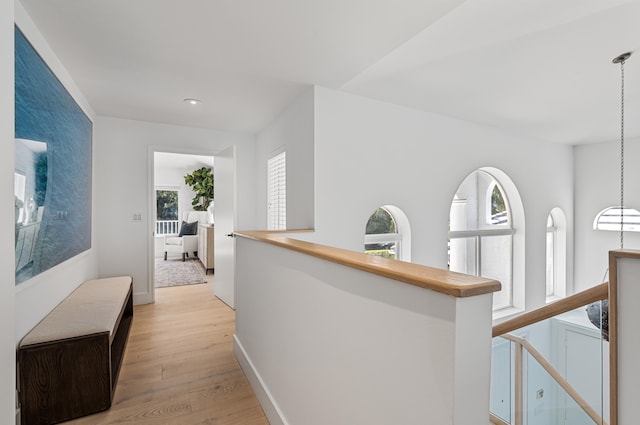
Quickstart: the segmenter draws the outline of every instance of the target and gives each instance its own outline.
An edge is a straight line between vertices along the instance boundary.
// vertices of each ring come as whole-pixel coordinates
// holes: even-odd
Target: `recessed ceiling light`
[[[184,102],[190,105],[197,105],[202,103],[202,101],[198,99],[192,98],[186,98],[185,97]]]

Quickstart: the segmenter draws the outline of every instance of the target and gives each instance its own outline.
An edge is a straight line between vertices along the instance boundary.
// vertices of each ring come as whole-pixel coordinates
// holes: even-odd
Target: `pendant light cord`
[[[624,68],[625,60],[620,61],[621,73],[621,124],[620,147],[620,221],[621,219],[620,228],[620,249],[624,249]]]
[[[613,63],[620,64],[621,74],[621,117],[620,140],[620,214],[620,249],[624,249],[624,91],[624,65],[626,60],[631,56],[631,51],[620,55],[613,59]]]

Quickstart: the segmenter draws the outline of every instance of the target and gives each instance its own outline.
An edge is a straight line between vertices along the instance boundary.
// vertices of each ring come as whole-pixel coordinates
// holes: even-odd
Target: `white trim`
[[[383,233],[379,234],[365,234],[364,240],[365,244],[372,244],[382,242],[400,242],[402,238],[401,234],[397,233]]]
[[[155,303],[155,287],[154,283],[155,279],[155,209],[156,196],[155,192],[156,188],[155,181],[155,152],[179,154],[198,155],[204,155],[214,157],[218,151],[210,151],[200,148],[182,147],[178,148],[173,146],[147,145],[147,198],[147,217],[154,217],[147,221],[147,274],[148,278],[146,284],[147,293],[133,293],[133,300],[135,304],[151,304]]]
[[[551,294],[546,294],[547,281],[545,284],[545,294],[547,303],[563,298],[567,295],[567,229],[566,216],[561,208],[555,207],[550,211],[549,216],[552,222],[552,226],[547,226],[545,234],[545,246],[548,247],[546,239],[551,232],[553,235],[553,244],[552,248],[553,260],[553,290]],[[545,266],[550,253],[545,252]]]
[[[249,381],[252,388],[263,410],[269,421],[270,425],[289,425],[283,413],[277,404],[274,398],[266,386],[262,378],[251,361],[244,348],[236,335],[233,335],[233,348],[235,356],[243,371]]]
[[[397,254],[397,258],[402,261],[411,262],[411,247],[412,243],[411,236],[411,226],[408,218],[402,209],[393,205],[383,205],[383,208],[391,214],[396,224],[396,230],[400,236],[400,243]]]
[[[449,239],[477,237],[496,236],[514,235],[514,229],[508,228],[501,228],[499,229],[481,229],[473,230],[451,231],[449,233]]]
[[[146,301],[151,304],[155,303],[155,219],[156,200],[155,177],[155,156],[156,148],[148,145],[148,191],[148,203],[147,216],[155,218],[153,220],[147,220],[148,231],[147,242],[147,270],[148,279],[146,287],[147,291],[146,296]],[[134,293],[133,298],[134,302],[144,300],[143,294],[139,294]]]

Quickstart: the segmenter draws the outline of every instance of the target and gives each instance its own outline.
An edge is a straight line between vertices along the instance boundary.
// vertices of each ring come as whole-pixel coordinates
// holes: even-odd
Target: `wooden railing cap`
[[[567,312],[594,302],[608,298],[609,284],[605,282],[583,291],[560,300],[554,302],[501,323],[493,326],[492,333],[493,337],[497,337],[509,332],[516,330]]]
[[[348,250],[294,239],[269,231],[237,231],[233,235],[270,244],[363,271],[456,297],[468,297],[496,292],[501,289],[501,285],[498,281],[401,261],[388,259]],[[306,228],[294,232],[308,231]]]

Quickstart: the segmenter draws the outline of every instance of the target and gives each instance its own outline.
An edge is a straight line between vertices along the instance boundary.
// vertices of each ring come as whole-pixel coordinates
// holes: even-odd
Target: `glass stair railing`
[[[608,323],[602,321],[604,307],[601,302],[593,299],[606,296],[606,286],[591,290],[587,298],[581,292],[577,298],[561,301],[566,305],[561,308],[549,305],[515,319],[525,325],[515,328],[516,324],[500,324],[501,329],[508,329],[507,333],[496,336],[495,327],[492,348],[491,394],[490,401],[491,423],[501,425],[603,425],[609,422],[609,344],[606,331]],[[575,302],[588,303],[576,308]],[[562,311],[552,314],[553,309]]]

